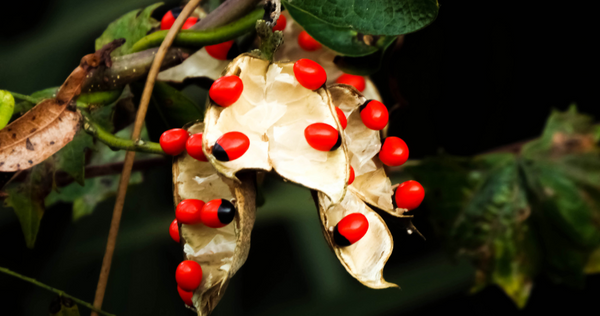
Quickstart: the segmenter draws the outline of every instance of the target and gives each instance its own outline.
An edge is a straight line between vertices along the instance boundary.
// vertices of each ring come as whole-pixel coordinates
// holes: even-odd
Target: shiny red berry
[[[186,224],[196,224],[201,222],[201,218],[200,215],[201,211],[205,204],[203,201],[195,199],[187,199],[182,201],[177,205],[176,210],[176,218],[179,223]]]
[[[188,292],[193,291],[199,286],[202,280],[203,273],[201,266],[197,262],[190,260],[185,260],[179,264],[176,270],[176,281],[178,286],[183,290]]]
[[[231,105],[237,101],[241,95],[243,91],[243,82],[239,77],[234,75],[225,76],[218,79],[212,84],[209,91],[209,95],[212,100],[217,104],[223,107],[227,107]]]
[[[210,201],[206,203],[201,212],[201,219],[203,224],[209,227],[214,228],[218,228],[223,227],[227,225],[233,221],[236,211],[236,210],[233,204],[227,200],[223,199],[216,199]]]
[[[305,31],[301,31],[298,37],[298,43],[301,48],[306,51],[314,51],[320,49],[323,45],[317,41]]]
[[[299,83],[304,87],[311,90],[315,90],[319,88],[324,85],[327,79],[327,75],[325,71],[322,66],[315,62],[309,59],[300,59],[294,63],[293,70],[296,78]]]
[[[189,135],[187,131],[179,128],[176,128],[165,131],[161,136],[159,140],[160,145],[164,152],[169,155],[178,155],[183,152],[186,148],[186,142],[188,139]]]
[[[419,182],[413,180],[409,180],[399,185],[394,194],[393,201],[395,204],[394,206],[398,208],[404,208],[410,210],[417,208],[422,202],[424,198],[425,194],[424,188],[422,186]]]
[[[347,125],[347,119],[343,111],[337,107],[336,108],[336,112],[341,125],[343,129],[346,129]]]
[[[336,83],[350,85],[357,89],[359,92],[363,92],[365,89],[366,85],[365,78],[362,76],[347,74],[342,74],[336,81]]]
[[[185,304],[189,306],[193,306],[193,304],[192,300],[194,292],[192,291],[185,291],[179,286],[177,286],[177,290],[181,298],[184,302]]]
[[[216,59],[221,60],[228,60],[227,56],[230,50],[234,43],[234,42],[235,41],[231,40],[229,41],[213,45],[205,46],[205,48],[209,55]]]
[[[189,155],[197,160],[202,161],[208,161],[202,149],[202,133],[198,133],[190,136],[187,140],[185,147],[188,154]]]
[[[383,163],[388,166],[399,166],[405,163],[409,156],[409,150],[405,142],[401,139],[397,137],[392,136],[386,138],[379,153],[379,157],[382,162]]]
[[[367,100],[360,108],[360,113],[362,122],[369,128],[373,130],[381,130],[388,124],[389,116],[387,108],[380,102],[376,100]]]
[[[355,174],[354,170],[352,166],[350,166],[350,173],[348,183],[348,185],[350,185],[354,182],[355,178]]]
[[[161,30],[166,30],[170,29],[181,12],[182,8],[178,7],[168,11],[163,17],[161,20]]]
[[[329,124],[321,123],[315,123],[310,125],[305,129],[304,134],[307,141],[310,146],[317,150],[324,151],[331,151],[335,150],[340,147],[341,143],[341,138],[338,131]]]
[[[283,31],[285,28],[287,24],[287,19],[284,15],[280,15],[278,20],[273,28],[273,31]]]
[[[179,228],[178,225],[177,219],[174,219],[169,227],[169,233],[172,239],[178,243],[180,242]]]
[[[187,19],[182,26],[182,28],[180,29],[184,30],[188,29],[194,25],[198,22],[198,18],[196,17],[188,17]]]
[[[341,247],[352,245],[358,241],[367,233],[369,225],[367,218],[363,214],[359,213],[353,213],[346,216],[335,226],[333,234],[334,240],[337,245]]]
[[[240,132],[234,131],[223,134],[216,142],[212,150],[212,154],[217,160],[226,162],[227,161],[231,161],[237,159],[243,155],[248,149],[250,145],[250,141],[248,137],[244,134]]]

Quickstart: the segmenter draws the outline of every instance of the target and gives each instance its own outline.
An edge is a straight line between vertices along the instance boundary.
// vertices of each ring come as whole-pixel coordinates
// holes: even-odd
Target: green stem
[[[86,307],[100,314],[108,316],[114,316],[116,315],[108,313],[96,308],[91,304],[74,297],[68,294],[61,290],[56,289],[40,282],[34,279],[20,274],[3,267],[0,267],[0,272],[7,274],[20,279],[57,294],[63,297],[66,297],[72,300],[78,304]]]
[[[157,143],[146,141],[134,141],[129,139],[125,139],[117,137],[94,122],[87,111],[84,110],[80,111],[84,118],[84,127],[85,131],[103,143],[112,148],[125,150],[139,152],[143,152],[157,154],[165,154],[160,145]]]
[[[233,39],[246,33],[250,32],[254,29],[256,21],[262,18],[264,13],[264,8],[258,8],[236,21],[226,25],[212,29],[198,31],[192,30],[183,30],[179,32],[174,41],[174,45],[181,46],[188,46],[199,47],[217,44]],[[168,30],[163,30],[152,33],[146,36],[135,43],[131,49],[130,53],[139,52],[150,48],[159,46],[162,42],[167,34]]]
[[[40,99],[26,95],[21,94],[9,91],[10,95],[11,93],[15,99],[17,99],[30,102],[34,104],[36,104],[42,100],[43,99]]]

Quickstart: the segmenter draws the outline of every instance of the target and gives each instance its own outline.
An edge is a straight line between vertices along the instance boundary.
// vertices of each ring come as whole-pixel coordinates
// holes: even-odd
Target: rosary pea
[[[328,124],[322,123],[314,123],[305,128],[304,134],[308,144],[312,147],[317,150],[324,151],[331,151],[335,150],[340,147],[341,143],[341,138],[338,131],[335,128]]]
[[[337,245],[341,247],[352,245],[358,241],[367,233],[369,225],[367,218],[363,214],[359,213],[353,213],[346,216],[335,226],[333,234],[334,240]]]
[[[409,150],[405,142],[401,139],[397,137],[391,136],[385,139],[381,149],[379,153],[379,157],[382,163],[388,166],[399,166],[405,163],[409,156]]]
[[[376,100],[367,100],[360,108],[360,114],[362,121],[369,129],[376,130],[380,130],[384,128],[388,124],[389,116],[387,108],[380,102]]]
[[[200,214],[202,222],[205,225],[212,228],[218,228],[223,227],[227,225],[232,222],[235,216],[236,210],[233,204],[227,200],[223,199],[216,199],[212,200],[205,204]]]
[[[243,133],[234,131],[223,134],[216,142],[212,150],[212,154],[217,160],[225,162],[234,160],[240,158],[248,149],[250,145],[250,141],[248,137]]]
[[[182,201],[177,205],[176,210],[176,217],[177,221],[181,223],[190,225],[200,223],[201,221],[200,213],[205,204],[203,201],[195,199],[187,199]]]
[[[200,284],[202,280],[203,272],[201,266],[197,262],[190,260],[186,260],[181,262],[178,266],[176,270],[176,280],[177,284],[183,291],[190,292],[195,290]]]

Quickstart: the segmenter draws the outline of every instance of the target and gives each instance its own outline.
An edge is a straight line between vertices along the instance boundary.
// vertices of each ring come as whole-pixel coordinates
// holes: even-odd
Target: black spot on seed
[[[26,149],[32,151],[34,151],[35,150],[33,145],[29,139],[28,137],[26,140]]]

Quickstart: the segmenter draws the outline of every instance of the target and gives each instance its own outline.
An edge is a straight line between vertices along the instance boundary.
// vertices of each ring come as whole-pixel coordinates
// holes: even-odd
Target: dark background
[[[596,71],[598,52],[596,18],[590,2],[574,1],[560,3],[524,1],[441,1],[440,15],[432,25],[416,33],[407,35],[402,46],[387,54],[387,64],[374,77],[387,105],[400,104],[400,108],[392,113],[391,134],[401,136],[410,146],[412,159],[443,152],[458,155],[471,155],[538,136],[551,109],[564,110],[574,101],[582,112],[599,117]],[[415,222],[428,241],[404,234],[396,224],[389,223],[395,238],[395,250],[385,270],[386,279],[401,286],[402,290],[369,290],[350,277],[326,246],[308,190],[270,178],[266,184],[267,203],[260,208],[247,263],[233,279],[214,315],[399,315],[459,314],[466,315],[500,315],[517,312],[512,302],[495,286],[474,295],[467,295],[474,273],[469,264],[446,256],[427,221],[427,208],[419,209]],[[0,88],[27,94],[44,88],[60,85],[84,55],[93,51],[94,41],[111,21],[132,10],[154,2],[149,0],[106,0],[102,1],[42,0],[38,1],[8,1],[12,6],[0,20]],[[181,258],[180,248],[168,237],[167,228],[173,217],[171,194],[170,166],[165,165],[146,173],[144,183],[130,189],[104,306],[104,310],[121,315],[188,315],[175,290],[174,271]],[[4,240],[0,256],[0,265],[40,280],[86,301],[92,302],[105,245],[114,199],[108,199],[90,216],[71,223],[70,205],[59,204],[45,211],[35,250],[27,249],[16,217],[11,209],[0,208],[0,238]],[[600,276],[589,276],[585,289],[571,289],[542,278],[537,279],[529,304],[520,314],[594,311],[600,292]],[[0,274],[0,315],[46,315],[52,294],[16,279]],[[169,0],[163,11],[179,2]],[[391,180],[398,182],[399,174]]]

